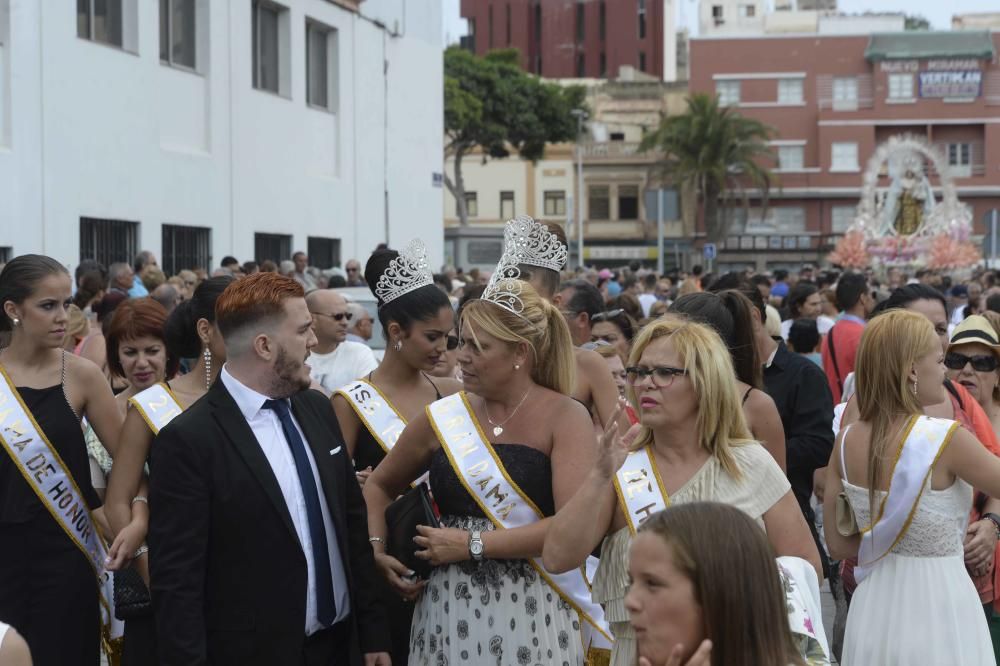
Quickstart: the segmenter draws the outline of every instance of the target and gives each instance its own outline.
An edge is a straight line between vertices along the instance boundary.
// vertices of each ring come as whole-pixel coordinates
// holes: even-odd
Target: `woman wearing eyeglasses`
[[[779,466],[763,447],[753,441],[742,411],[729,352],[717,333],[709,327],[684,318],[669,315],[646,326],[635,341],[626,372],[628,398],[641,421],[623,433],[626,421],[621,406],[601,439],[597,462],[572,499],[557,513],[545,538],[543,561],[548,571],[566,571],[581,565],[592,550],[603,541],[600,563],[593,581],[593,599],[603,605],[615,638],[612,665],[633,666],[637,662],[636,641],[623,601],[628,588],[628,547],[641,520],[666,506],[701,501],[714,501],[732,505],[748,514],[765,531],[776,554],[803,557],[820,573],[819,555],[790,486]]]
[[[384,358],[377,368],[362,378],[348,383],[334,394],[332,402],[361,486],[394,446],[406,423],[422,413],[428,405],[463,388],[458,380],[428,376],[449,350],[457,348],[457,338],[448,337],[454,326],[454,314],[448,296],[433,284],[432,276],[421,265],[422,246],[412,245],[402,254],[392,250],[377,250],[368,260],[365,271],[366,282],[378,300],[378,316],[387,341]],[[413,603],[404,601],[384,582],[382,599],[389,613],[393,663],[406,664]]]

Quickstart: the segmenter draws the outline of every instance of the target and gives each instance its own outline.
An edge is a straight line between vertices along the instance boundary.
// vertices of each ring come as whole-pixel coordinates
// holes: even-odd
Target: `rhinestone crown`
[[[426,248],[421,240],[415,239],[408,244],[398,257],[390,261],[387,267],[378,280],[374,292],[381,303],[380,307],[408,293],[424,286],[433,285],[433,277],[428,264],[426,254]]]

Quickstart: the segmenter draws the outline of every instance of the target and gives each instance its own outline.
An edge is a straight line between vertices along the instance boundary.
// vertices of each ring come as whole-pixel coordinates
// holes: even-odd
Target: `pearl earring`
[[[403,345],[402,340],[397,340],[394,344],[393,349],[397,352],[401,351]]]
[[[207,346],[203,353],[203,357],[205,364],[205,385],[206,391],[210,389],[211,385],[211,371],[212,355],[210,350]]]
[[[519,370],[521,366],[518,364],[514,364],[514,368],[515,370]]]

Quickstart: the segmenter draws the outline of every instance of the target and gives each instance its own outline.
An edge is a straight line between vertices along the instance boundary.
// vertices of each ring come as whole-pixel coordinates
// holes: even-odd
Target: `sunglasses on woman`
[[[591,317],[591,322],[607,321],[612,320],[624,313],[624,309],[615,309],[610,311],[600,312]]]
[[[954,352],[949,352],[945,357],[944,362],[945,366],[952,370],[962,370],[970,362],[974,371],[981,372],[990,372],[995,370],[1000,366],[1000,362],[994,354],[970,356]]]

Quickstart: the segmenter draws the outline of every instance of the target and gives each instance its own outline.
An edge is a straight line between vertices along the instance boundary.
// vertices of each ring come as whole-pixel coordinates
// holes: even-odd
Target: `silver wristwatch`
[[[472,559],[478,562],[483,560],[484,554],[484,545],[481,536],[481,530],[472,530],[470,533],[468,549]]]

